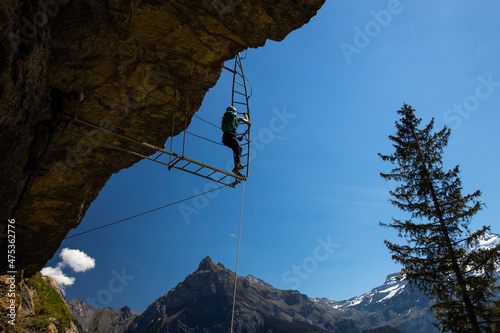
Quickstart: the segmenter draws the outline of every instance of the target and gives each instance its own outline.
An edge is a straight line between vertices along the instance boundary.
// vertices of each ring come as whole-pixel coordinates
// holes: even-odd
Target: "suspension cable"
[[[214,124],[196,115],[193,116],[213,126],[217,128],[220,128],[220,126]]]
[[[218,145],[224,146],[223,144],[212,140],[196,134],[192,133],[188,131],[186,131],[186,133],[199,138]]]
[[[126,218],[109,223],[77,234],[66,237],[64,240],[79,236],[88,233],[114,225],[120,223],[151,213],[171,206],[178,204],[183,202],[209,193],[220,189],[226,187],[226,185],[224,185],[217,188],[186,198],[166,205],[153,209],[134,215]]]

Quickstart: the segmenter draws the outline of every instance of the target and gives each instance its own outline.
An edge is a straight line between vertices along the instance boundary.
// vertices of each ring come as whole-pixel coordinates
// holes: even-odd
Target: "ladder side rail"
[[[100,126],[84,120],[78,118],[77,121],[81,122],[95,128],[101,129],[106,132],[110,133],[123,138],[132,142],[163,153],[185,160],[197,165],[206,167],[229,176],[235,177],[237,176],[229,172],[206,164],[172,152],[166,150],[143,141],[137,140],[126,135],[120,134],[112,131],[112,130],[100,127]],[[137,153],[132,151],[129,151],[114,145],[109,145],[109,146],[144,157],[154,161],[154,159]],[[95,138],[89,137],[90,138],[102,142],[103,144],[107,144],[107,142],[101,141]],[[86,136],[80,132],[73,132],[82,135]],[[168,163],[164,162],[161,164],[169,165]],[[159,160],[156,161],[160,162]]]
[[[126,150],[122,148],[117,146],[111,145],[106,142],[79,132],[76,132],[70,129],[70,132],[76,133],[88,138],[99,142],[121,151],[129,153],[137,156],[166,166],[170,168],[175,168],[198,176],[214,181],[223,185],[234,187],[234,184],[227,182],[220,181],[228,176],[236,176],[229,173],[224,176],[221,180],[218,180],[210,176],[215,173],[221,170],[215,170],[208,176],[203,175],[192,171],[185,168],[192,162],[188,162],[188,163],[181,167],[174,165],[182,159],[178,155],[178,159],[174,160],[174,163],[170,163],[149,157],[133,151]],[[202,166],[200,169],[204,168],[206,166]],[[210,165],[206,167],[211,168]]]
[[[117,149],[117,150],[129,153],[135,155],[139,157],[153,161],[164,165],[169,166],[169,163],[158,160],[134,151],[125,149],[102,140],[96,138],[85,134],[80,132],[76,132],[72,130],[68,130],[73,133],[78,134],[87,138],[101,143],[106,146]]]
[[[101,130],[117,136],[118,137],[122,138],[129,141],[146,147],[151,149],[171,155],[175,156],[179,155],[172,152],[168,151],[164,149],[148,143],[143,141],[138,140],[126,135],[114,132],[112,130],[105,128],[93,123],[77,118],[76,121],[78,121],[87,125]],[[78,134],[83,135],[83,133],[79,132],[73,132]],[[110,145],[114,147],[116,146],[114,145]],[[104,143],[106,142],[102,141],[100,141]]]
[[[232,96],[231,105],[233,105],[235,100],[235,93],[234,95],[235,87],[236,78],[237,68],[237,59],[239,58],[239,54],[237,54],[235,58],[235,61],[233,74],[232,91]]]
[[[173,168],[181,170],[201,177],[209,180],[214,181],[223,185],[234,187],[234,185],[228,182],[224,182],[211,177],[206,176],[201,174],[198,174],[190,170],[179,167],[174,165]],[[230,175],[233,177],[238,177],[235,175]]]
[[[251,118],[249,103],[248,91],[247,89],[246,82],[247,80],[244,74],[243,67],[241,61],[241,59],[238,55],[238,57],[239,63],[238,61],[239,68],[241,72],[241,76],[243,80],[244,95],[246,100],[246,107],[247,111],[248,117],[250,120]],[[251,126],[248,126],[247,131],[246,129],[245,140],[246,138],[248,145],[247,143],[246,165],[246,177],[247,179],[249,175],[250,153],[250,132]]]

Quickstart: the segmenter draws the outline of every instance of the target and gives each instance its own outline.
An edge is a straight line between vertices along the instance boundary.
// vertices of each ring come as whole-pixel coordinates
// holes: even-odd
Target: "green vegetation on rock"
[[[41,329],[47,329],[51,324],[55,325],[59,332],[66,332],[65,328],[70,326],[70,324],[73,320],[73,317],[63,297],[46,281],[42,277],[41,273],[38,273],[26,280],[27,287],[34,288],[38,297],[37,303],[35,307],[35,315],[28,319],[31,325]]]

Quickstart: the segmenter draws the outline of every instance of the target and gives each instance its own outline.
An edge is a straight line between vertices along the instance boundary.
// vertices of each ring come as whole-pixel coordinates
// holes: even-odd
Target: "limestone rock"
[[[185,116],[189,121],[201,104],[206,92],[218,81],[224,62],[245,49],[264,46],[268,39],[279,41],[292,31],[307,23],[322,5],[325,0],[197,0],[108,0],[51,0],[39,2],[8,0],[0,4],[1,30],[0,95],[2,102],[0,117],[0,196],[1,219],[13,218],[15,208],[27,178],[22,173],[31,139],[29,132],[38,120],[50,118],[48,87],[82,91],[87,98],[77,106],[76,114],[84,119],[158,146],[163,146],[168,137],[180,133],[184,128]],[[42,268],[57,250],[69,230],[78,226],[89,206],[111,175],[138,162],[140,158],[119,151],[59,128],[47,154],[44,167],[51,169],[47,175],[37,178],[25,203],[16,216],[18,239],[17,265],[29,276]]]

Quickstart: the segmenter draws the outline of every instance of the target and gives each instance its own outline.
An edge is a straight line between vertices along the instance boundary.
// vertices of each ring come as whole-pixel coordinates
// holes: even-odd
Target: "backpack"
[[[226,111],[222,119],[221,128],[224,133],[229,132],[236,133],[236,130],[238,126],[237,117],[237,113],[233,111]]]

